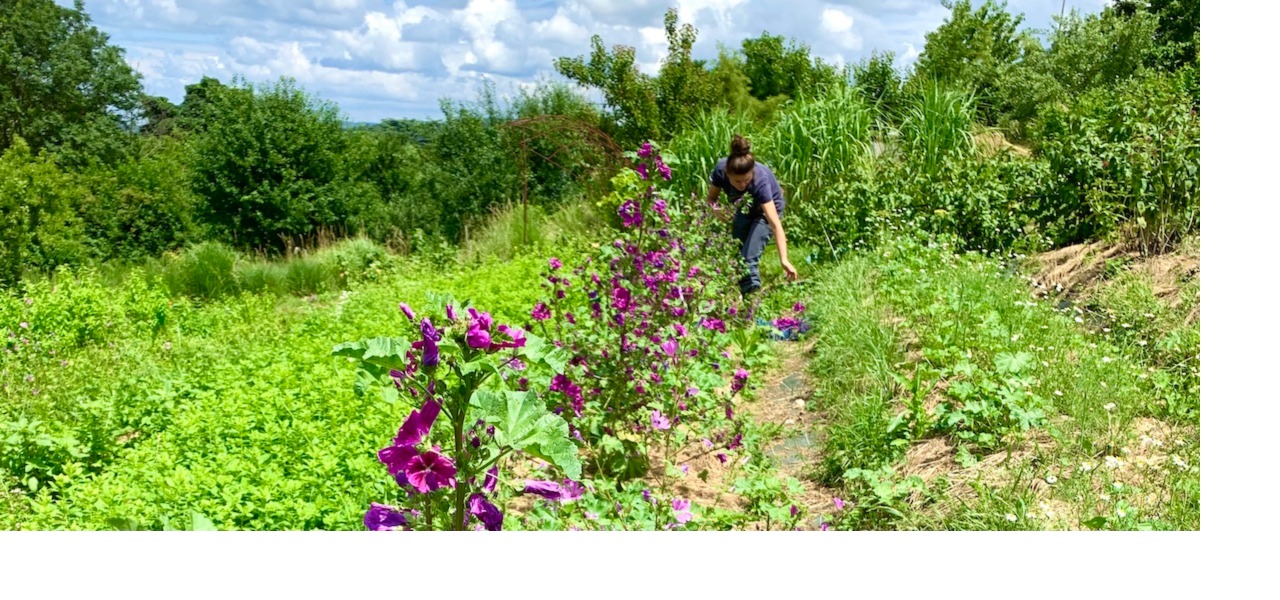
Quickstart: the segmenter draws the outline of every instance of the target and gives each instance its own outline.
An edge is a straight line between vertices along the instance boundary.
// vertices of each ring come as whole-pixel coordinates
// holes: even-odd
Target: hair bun
[[[733,157],[750,155],[751,151],[751,142],[739,134],[735,134],[732,140],[730,156]]]

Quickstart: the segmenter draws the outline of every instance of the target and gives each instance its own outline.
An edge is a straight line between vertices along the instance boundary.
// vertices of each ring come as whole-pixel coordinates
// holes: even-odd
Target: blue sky
[[[338,104],[350,121],[376,121],[386,118],[436,118],[441,98],[471,99],[487,77],[504,95],[544,79],[560,79],[551,65],[554,57],[588,55],[591,34],[601,34],[606,45],[625,44],[636,48],[640,69],[655,74],[666,49],[661,17],[668,6],[677,6],[682,22],[691,22],[699,31],[695,58],[715,58],[719,44],[738,49],[742,40],[766,31],[807,43],[814,54],[839,64],[857,62],[875,50],[895,52],[900,67],[908,68],[924,45],[924,35],[942,23],[950,12],[937,0],[628,0],[130,0],[84,0],[92,21],[126,51],[128,62],[141,73],[146,91],[180,103],[184,86],[209,75],[227,81],[238,74],[251,81],[270,81],[282,76],[293,77],[310,92]],[[1008,0],[1010,11],[1025,13],[1024,27],[1047,28],[1062,8],[1062,0]],[[1107,0],[1067,1],[1067,8],[1096,13]],[[70,7],[73,0],[57,0]]]

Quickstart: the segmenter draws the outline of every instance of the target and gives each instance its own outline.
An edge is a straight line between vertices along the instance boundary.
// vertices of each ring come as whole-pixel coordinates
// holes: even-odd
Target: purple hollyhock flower
[[[647,502],[651,502],[652,500],[650,492],[647,488],[642,490],[642,495],[643,499]]]
[[[674,338],[670,338],[661,345],[662,351],[670,357],[675,357],[678,351],[678,344]]]
[[[393,443],[397,445],[403,445],[414,446],[421,442],[429,433],[434,423],[442,410],[442,405],[434,399],[428,399],[419,410],[415,410],[411,412],[401,426]]]
[[[648,180],[647,163],[642,162],[638,164],[635,170],[640,174],[642,180]]]
[[[845,503],[841,498],[837,497],[833,497],[833,503],[838,511],[844,509]]]
[[[681,306],[676,306],[671,309],[671,314],[675,317],[680,318],[678,317],[683,317],[686,313],[686,309]]]
[[[727,463],[727,457],[725,453],[721,452],[716,454],[716,458],[723,464]]]
[[[404,513],[394,507],[372,502],[362,521],[369,531],[388,531],[400,529],[407,524],[407,518]]]
[[[731,400],[730,402],[726,403],[725,413],[726,415],[726,419],[730,420],[734,420],[734,413]]]
[[[795,505],[791,505],[790,509],[790,513],[792,517],[793,517],[797,516],[798,512],[799,512],[797,507]]]
[[[734,450],[742,446],[742,434],[737,434],[732,441],[727,447],[728,450]]]
[[[694,517],[690,511],[691,507],[690,501],[682,499],[673,499],[672,503],[672,507],[676,512],[676,518],[678,523],[683,524],[691,520]]]
[[[646,142],[641,145],[637,155],[642,158],[648,158],[651,156],[653,148],[650,142]]]
[[[623,287],[616,287],[613,292],[613,299],[612,306],[617,310],[626,312],[630,307],[631,294],[629,290]]]
[[[423,340],[430,340],[438,342],[442,339],[442,334],[432,323],[429,318],[423,317],[419,323],[420,334]]]
[[[722,333],[726,331],[724,322],[718,319],[704,317],[700,323],[702,327],[715,331],[722,332]]]
[[[692,397],[696,396],[700,391],[695,387],[689,386],[686,391],[686,397]]]
[[[828,531],[829,525],[825,522],[823,522],[820,527],[821,531]]]
[[[546,304],[540,302],[535,306],[531,312],[532,318],[536,321],[543,321],[551,318],[551,314]]]
[[[580,499],[585,492],[584,486],[580,483],[569,479],[565,479],[562,486],[562,490],[561,501],[570,501]]]
[[[668,430],[670,427],[670,421],[664,416],[663,416],[659,410],[654,410],[651,414],[651,424],[655,430]]]
[[[569,312],[566,312],[564,317],[566,322],[570,324],[576,324],[576,320],[573,314]]]
[[[624,227],[636,227],[642,223],[643,218],[639,204],[633,200],[628,200],[619,207],[619,214],[622,218]]]
[[[443,488],[452,488],[456,486],[456,468],[451,459],[441,454],[436,450],[431,450],[414,457],[405,472],[410,484],[421,493],[426,493]]]
[[[553,270],[557,270],[561,268],[562,264],[560,260],[556,257],[552,257],[548,259],[549,267]]]
[[[728,310],[728,314],[731,316],[736,316],[738,311],[737,311],[736,307],[730,307]]]
[[[797,313],[802,313],[806,310],[806,306],[799,302],[793,304],[792,310]]]
[[[735,393],[741,391],[744,387],[749,377],[749,373],[746,369],[738,368],[735,372],[731,385],[731,390]]]
[[[659,159],[658,158],[657,164],[657,168],[663,179],[669,181],[672,177],[670,168]]]
[[[429,338],[415,341],[410,345],[413,349],[422,351],[422,365],[428,367],[433,367],[439,365],[439,349],[436,341]],[[417,369],[409,369],[410,373]]]
[[[477,326],[484,331],[489,331],[492,325],[492,316],[487,312],[479,312],[474,308],[469,308],[468,311],[472,320],[472,328]]]
[[[457,321],[457,315],[454,309],[452,304],[446,304],[446,318],[450,321]]]
[[[512,370],[516,371],[520,371],[525,370],[527,366],[524,362],[517,358],[511,358],[505,365]]]
[[[412,324],[416,320],[415,314],[407,303],[401,302],[399,306],[401,310]]]
[[[558,482],[548,481],[526,480],[526,485],[523,492],[537,495],[550,500],[562,502],[575,500],[581,497],[584,491],[583,487],[579,484],[566,479],[564,487]]]
[[[469,497],[468,504],[468,511],[470,515],[479,518],[487,531],[498,531],[502,530],[503,515],[499,509],[494,505],[482,493],[474,493]]]
[[[684,337],[688,335],[688,330],[683,324],[679,323],[675,323],[673,326],[679,337]]]
[[[665,201],[661,199],[656,199],[651,207],[663,218],[664,222],[668,223],[670,222],[670,218],[666,212],[667,206]]]
[[[498,332],[509,339],[506,341],[495,341],[490,345],[489,350],[492,351],[503,349],[512,349],[524,347],[527,342],[526,335],[524,331],[518,328],[510,327],[504,324],[498,326]]]
[[[491,344],[491,337],[487,330],[479,328],[474,322],[466,335],[466,340],[469,346],[476,349],[488,349]]]

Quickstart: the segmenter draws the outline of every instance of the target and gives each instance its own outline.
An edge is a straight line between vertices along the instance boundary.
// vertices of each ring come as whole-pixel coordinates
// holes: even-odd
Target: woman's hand
[[[798,278],[798,273],[794,266],[790,262],[786,260],[782,260],[781,265],[787,277],[791,281],[796,281]]]

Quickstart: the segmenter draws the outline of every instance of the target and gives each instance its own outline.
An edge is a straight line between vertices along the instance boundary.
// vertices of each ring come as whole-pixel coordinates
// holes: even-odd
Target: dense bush
[[[56,265],[75,262],[84,256],[81,223],[73,209],[85,194],[74,177],[60,170],[49,156],[35,157],[25,142],[20,137],[0,157],[0,285],[15,283],[26,269],[50,269]]]

